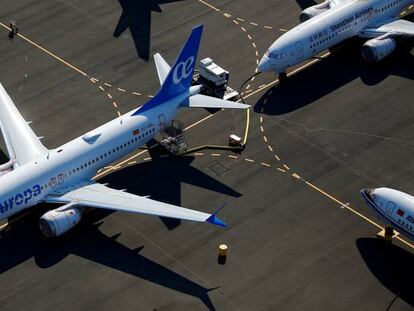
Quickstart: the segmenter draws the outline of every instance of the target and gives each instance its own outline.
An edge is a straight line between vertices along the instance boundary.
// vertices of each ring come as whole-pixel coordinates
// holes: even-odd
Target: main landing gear
[[[286,82],[287,78],[288,80],[288,77],[286,72],[283,72],[278,75],[279,83],[283,83]]]

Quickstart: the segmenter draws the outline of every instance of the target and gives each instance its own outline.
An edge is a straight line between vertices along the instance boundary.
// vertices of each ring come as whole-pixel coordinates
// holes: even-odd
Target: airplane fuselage
[[[167,124],[172,121],[179,108],[179,104],[188,96],[184,94],[173,99],[176,103],[168,102],[137,115],[131,116],[135,110],[127,113],[65,144],[53,150],[46,155],[36,159],[0,177],[0,219],[7,218],[22,210],[37,204],[46,196],[63,189],[69,189],[73,186],[83,182],[88,182],[96,173],[100,169],[121,158],[149,141]]]
[[[367,202],[369,206],[375,213],[379,219],[391,227],[414,241],[414,197],[403,192],[387,188],[378,188],[376,189],[367,189],[361,190],[361,194]]]
[[[339,4],[329,9],[297,26],[280,37],[274,42],[263,57],[259,65],[259,71],[272,71],[278,73],[285,72],[287,68],[298,64],[307,59],[311,58],[319,53],[336,45],[345,40],[355,36],[362,30],[367,27],[375,24],[380,21],[391,20],[399,17],[400,12],[406,7],[414,2],[413,0],[369,0],[365,1],[349,0],[349,1]]]

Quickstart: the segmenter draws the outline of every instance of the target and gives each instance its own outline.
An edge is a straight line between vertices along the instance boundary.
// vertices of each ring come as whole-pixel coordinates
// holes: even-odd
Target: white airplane
[[[390,227],[403,234],[413,241],[414,241],[414,197],[403,192],[388,188],[377,188],[375,189],[365,189],[361,190],[361,194],[369,205],[374,211],[379,219],[386,223]]]
[[[303,22],[277,39],[265,53],[258,66],[259,72],[274,72],[284,77],[288,68],[312,57],[323,51],[332,47],[347,39],[355,36],[370,39],[362,47],[362,55],[365,60],[372,62],[381,60],[394,51],[398,40],[414,38],[414,23],[399,19],[401,11],[406,7],[413,4],[414,0],[327,0],[322,3],[309,7],[301,13],[300,18]]]
[[[161,87],[157,95],[140,108],[133,110],[53,150],[46,149],[17,110],[9,96],[0,83],[0,125],[10,159],[9,162],[0,166],[0,219],[5,219],[22,210],[43,202],[63,204],[59,207],[44,214],[40,219],[39,225],[43,233],[49,237],[56,237],[66,232],[79,222],[84,207],[99,208],[136,213],[141,213],[194,221],[211,223],[220,226],[227,226],[214,214],[209,214],[156,201],[111,188],[91,180],[97,171],[143,145],[151,139],[171,121],[181,107],[231,108],[246,109],[250,106],[198,94],[202,86],[191,86],[192,79],[203,27],[199,26],[194,28],[172,69],[158,53],[154,56]]]

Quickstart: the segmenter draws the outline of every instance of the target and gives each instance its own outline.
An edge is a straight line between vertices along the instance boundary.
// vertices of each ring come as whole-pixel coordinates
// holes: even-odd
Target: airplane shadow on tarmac
[[[296,1],[302,10],[303,10],[310,7],[319,4],[316,1],[312,0],[296,0]]]
[[[113,36],[117,38],[129,28],[132,37],[139,57],[148,62],[149,58],[151,29],[151,16],[153,11],[158,13],[162,12],[160,5],[185,0],[147,0],[143,1],[135,0],[118,0],[122,9],[122,13],[114,32]]]
[[[328,57],[297,73],[291,76],[283,83],[276,86],[270,89],[262,96],[254,107],[254,111],[268,115],[279,115],[291,112],[299,109],[314,102],[319,99],[329,94],[352,81],[359,78],[368,86],[376,85],[391,75],[399,76],[414,80],[414,55],[410,54],[411,46],[400,46],[391,56],[380,62],[371,64],[365,62],[360,55],[361,41],[357,39],[348,42],[341,48],[334,52]]]
[[[144,196],[148,196],[152,199],[175,205],[181,205],[181,184],[185,183],[233,197],[239,197],[242,195],[233,189],[201,171],[191,166],[191,164],[194,160],[194,156],[174,157],[160,158],[160,155],[167,154],[163,146],[147,150],[153,160],[135,165],[113,173],[98,181],[102,183],[109,183],[109,186],[118,189],[127,189],[128,192]],[[176,219],[160,217],[166,227],[171,230],[180,225],[181,221]],[[212,213],[221,206],[214,206],[208,211],[204,211]]]
[[[414,255],[402,248],[375,238],[359,238],[356,242],[357,247],[368,268],[379,281],[399,298],[414,307],[414,299],[412,281],[414,278],[414,271],[412,267],[414,260]]]
[[[216,310],[207,293],[217,288],[206,288],[139,254],[144,246],[134,249],[130,249],[115,241],[120,234],[108,237],[98,229],[104,218],[113,212],[105,210],[92,210],[84,215],[81,223],[65,235],[57,239],[47,239],[43,236],[38,227],[38,220],[43,213],[52,208],[56,208],[56,205],[41,204],[32,213],[15,222],[4,232],[0,234],[0,249],[4,250],[7,256],[0,256],[0,274],[32,258],[40,268],[48,268],[57,264],[66,257],[72,254],[137,277],[176,291],[199,298],[209,310]],[[120,170],[102,178],[99,182],[108,183],[110,187],[117,189],[126,189],[131,193],[142,195],[150,195],[152,199],[177,205],[181,203],[180,184],[184,182],[234,197],[241,197],[238,192],[191,166],[194,157],[189,156],[164,158],[160,159],[158,151],[154,148],[150,150],[153,160]],[[163,222],[170,231],[181,223],[165,218]]]
[[[34,214],[25,217],[11,226],[8,231],[2,234],[0,240],[0,247],[7,255],[0,256],[0,274],[12,268],[29,259],[34,258],[36,264],[41,268],[46,269],[52,267],[70,255],[75,255],[108,267],[159,285],[200,299],[210,311],[215,309],[207,293],[217,288],[207,288],[141,255],[140,252],[144,246],[132,250],[115,241],[120,234],[109,237],[103,234],[99,229],[102,219],[110,214],[110,212],[99,210],[94,210],[84,216],[82,223],[67,234],[57,239],[48,239],[43,236],[37,225],[41,213],[37,210]]]

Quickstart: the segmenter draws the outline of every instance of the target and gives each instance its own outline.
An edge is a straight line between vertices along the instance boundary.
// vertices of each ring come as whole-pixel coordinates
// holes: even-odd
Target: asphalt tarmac
[[[13,222],[0,238],[0,310],[319,310],[410,310],[414,307],[413,281],[413,246],[401,235],[391,246],[375,238],[381,224],[370,211],[359,194],[361,188],[387,186],[413,194],[414,164],[411,160],[414,150],[413,99],[414,51],[404,47],[380,64],[364,64],[359,53],[361,42],[354,39],[329,55],[299,68],[280,86],[273,74],[262,74],[243,86],[245,102],[253,105],[249,115],[239,111],[210,112],[203,109],[183,110],[178,117],[189,128],[185,134],[190,147],[210,144],[226,145],[230,134],[244,135],[249,120],[247,147],[243,152],[203,149],[181,157],[170,156],[160,147],[138,150],[117,164],[102,171],[100,182],[107,182],[111,187],[209,213],[226,204],[219,216],[230,225],[225,230],[208,225],[145,216],[89,210],[78,227],[59,239],[51,240],[42,237],[37,225],[38,219],[50,206],[41,206]],[[199,58],[209,57],[231,72],[230,85],[237,89],[254,74],[257,62],[270,44],[285,31],[296,25],[301,8],[313,1],[276,0],[178,1],[46,1],[23,0],[16,2],[0,2],[0,22],[7,26],[12,19],[17,22],[21,36],[10,43],[7,29],[0,24],[0,80],[25,118],[49,148],[54,148],[117,116],[145,103],[160,87],[151,55],[160,51],[168,62],[173,62],[192,27],[201,23],[205,26]],[[218,246],[222,242],[230,247],[225,265],[217,264]]]

